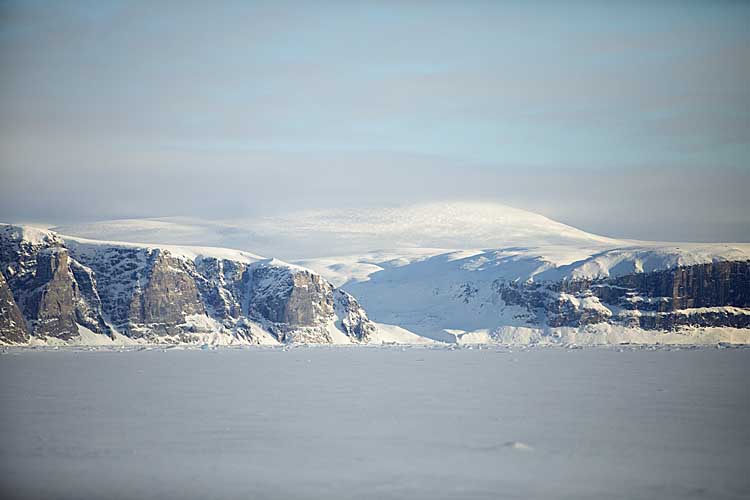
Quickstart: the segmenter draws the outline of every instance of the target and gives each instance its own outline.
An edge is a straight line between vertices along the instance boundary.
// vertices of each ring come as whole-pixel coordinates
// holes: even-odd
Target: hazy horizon
[[[222,220],[316,208],[337,209],[401,205],[450,199],[495,202],[528,210],[592,233],[621,238],[670,241],[750,241],[750,35],[750,4],[739,2],[433,2],[222,2],[218,6],[195,2],[41,1],[0,3],[0,165],[0,220],[65,224],[124,218],[185,216]]]

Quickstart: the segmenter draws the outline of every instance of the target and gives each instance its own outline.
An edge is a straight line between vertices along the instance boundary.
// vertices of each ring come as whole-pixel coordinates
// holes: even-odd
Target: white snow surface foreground
[[[691,244],[620,240],[594,235],[526,211],[490,203],[451,203],[340,211],[311,211],[281,216],[217,222],[181,218],[113,221],[58,228],[63,232],[86,236],[100,234],[137,241],[152,239],[166,243],[229,244],[259,252],[259,247],[317,272],[358,299],[372,320],[439,341],[465,343],[491,342],[508,343],[750,343],[750,243]]]
[[[126,500],[337,499],[493,500],[498,499],[662,500],[694,498],[716,500],[746,499],[750,494],[748,377],[750,349],[609,347],[578,349],[548,348],[478,349],[301,347],[199,350],[181,348],[116,351],[112,349],[6,349],[0,357],[0,497],[5,499],[64,500],[103,498]]]

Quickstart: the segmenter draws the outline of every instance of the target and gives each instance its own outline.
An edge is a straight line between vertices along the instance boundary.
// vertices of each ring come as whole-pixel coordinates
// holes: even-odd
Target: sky
[[[0,220],[63,223],[117,218],[183,216],[224,219],[310,208],[342,208],[447,200],[485,200],[525,208],[591,232],[625,238],[701,241],[750,241],[750,1],[609,2],[538,1],[330,2],[44,1],[0,1]]]

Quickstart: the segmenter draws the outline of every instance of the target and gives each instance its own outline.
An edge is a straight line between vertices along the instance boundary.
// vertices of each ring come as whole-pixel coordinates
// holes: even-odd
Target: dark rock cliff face
[[[211,315],[221,320],[230,320],[240,318],[246,311],[247,307],[242,306],[247,303],[247,292],[249,276],[246,265],[242,263],[224,259],[209,258],[203,257],[196,262],[196,273],[195,280],[203,302]]]
[[[29,336],[23,316],[15,301],[12,293],[2,273],[0,273],[0,343],[9,344],[14,344],[27,343],[29,340]]]
[[[262,266],[252,270],[249,278],[248,313],[253,317],[266,320],[269,328],[282,341],[300,341],[304,342],[319,338],[324,342],[333,342],[330,333],[323,327],[334,317],[334,287],[320,276],[305,270],[298,270],[291,272],[286,268],[271,266]]]
[[[70,268],[69,256],[66,250],[61,248],[52,248],[39,252],[37,259],[37,268],[32,285],[31,292],[26,298],[23,311],[25,316],[32,322],[36,334],[66,340],[70,340],[78,335],[78,325],[76,321],[76,307],[78,299],[77,287]]]
[[[369,341],[375,333],[375,326],[369,320],[365,311],[357,302],[354,297],[342,290],[336,290],[334,298],[335,307],[337,315],[340,319],[340,329],[349,336],[363,342]]]
[[[99,295],[96,279],[92,270],[71,259],[70,264],[70,269],[75,281],[78,300],[76,311],[76,321],[80,324],[96,333],[102,333],[112,338],[113,333],[111,328],[104,319],[102,312],[103,311],[101,299]]]
[[[184,261],[174,258],[167,252],[156,250],[150,255],[146,268],[145,282],[142,286],[135,289],[130,302],[128,320],[128,330],[134,333],[155,328],[166,333],[179,333],[174,327],[184,323],[187,316],[195,314],[206,314],[205,307],[201,301],[195,281],[189,272],[190,270]]]
[[[520,283],[498,281],[493,285],[505,303],[525,307],[531,316],[541,316],[548,326],[581,326],[594,323],[608,322],[646,329],[672,330],[682,326],[708,326],[746,328],[750,326],[750,261],[726,261],[687,266],[661,271],[635,274],[596,280],[582,279],[548,283]]]
[[[250,266],[232,261],[209,258],[203,258],[196,262],[195,279],[203,302],[214,317],[230,323],[235,319],[245,316],[262,324],[281,341],[292,342],[333,342],[328,326],[337,316],[336,328],[356,342],[365,342],[371,339],[376,328],[365,312],[353,297],[334,287],[319,275],[306,270],[277,265],[269,262]]]
[[[648,301],[650,309],[663,312],[689,308],[728,306],[746,307],[750,306],[750,261],[736,262],[718,262],[682,267],[656,272],[632,274],[605,280],[579,280],[561,283],[559,290],[576,293],[588,289],[605,301],[612,303],[627,301],[628,296],[637,296],[656,300]]]
[[[22,282],[34,273],[37,267],[37,254],[41,249],[56,247],[64,247],[63,240],[54,233],[46,233],[32,241],[25,239],[21,227],[6,225],[0,225],[0,264],[5,277],[9,284],[14,281]]]
[[[274,323],[282,323],[291,326],[316,326],[320,323],[322,318],[329,318],[333,313],[333,287],[319,276],[306,271],[290,273],[285,268],[273,267],[260,267],[252,271],[250,282],[249,309],[260,316]]]
[[[95,289],[95,283],[90,271],[72,259],[60,240],[52,236],[36,243],[24,241],[18,233],[0,233],[6,239],[0,239],[0,260],[9,278],[8,285],[19,307],[31,328],[31,333],[38,336],[56,338],[62,340],[71,340],[79,335],[78,324],[98,333],[109,335],[111,331],[102,317],[100,304]]]
[[[53,247],[39,252],[37,256],[37,269],[30,283],[31,289],[24,302],[24,314],[32,322],[35,334],[69,341],[79,335],[78,327],[79,324],[95,332],[110,335],[111,331],[102,317],[100,301],[96,292],[94,279],[90,271],[71,259],[67,250],[60,247]]]
[[[193,259],[174,256],[168,250],[120,245],[67,243],[52,233],[37,234],[33,243],[25,239],[22,230],[13,226],[0,226],[0,266],[10,278],[4,285],[13,303],[1,309],[0,340],[7,338],[9,343],[28,342],[28,335],[70,341],[79,337],[79,325],[114,339],[114,329],[128,337],[157,342],[190,342],[200,338],[200,334],[220,333],[253,343],[258,328],[263,328],[282,342],[332,342],[331,329],[333,325],[354,341],[366,341],[374,327],[355,300],[336,301],[339,291],[317,274],[270,260],[247,263],[209,257]],[[18,314],[25,316],[26,322],[18,320]]]

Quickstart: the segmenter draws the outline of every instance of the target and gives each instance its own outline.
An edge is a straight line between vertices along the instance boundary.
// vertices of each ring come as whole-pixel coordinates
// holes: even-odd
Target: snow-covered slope
[[[499,340],[510,341],[506,327],[546,329],[566,326],[585,327],[588,321],[606,323],[615,318],[615,323],[628,327],[646,326],[646,318],[638,325],[632,321],[634,316],[672,312],[685,315],[693,307],[695,314],[701,314],[699,303],[723,306],[748,306],[750,248],[746,245],[670,245],[632,246],[597,252],[592,255],[585,249],[549,247],[447,252],[426,256],[412,252],[400,257],[393,253],[382,252],[356,256],[305,260],[304,264],[326,276],[356,297],[374,320],[399,325],[418,334],[448,342],[467,332],[496,332]],[[716,291],[707,285],[704,290],[673,291],[673,284],[681,279],[675,275],[677,268],[689,273],[704,272],[703,266],[711,266],[719,276],[704,278],[717,286]],[[745,323],[742,314],[730,307],[725,311],[741,323],[725,323],[700,317],[693,318],[697,326],[731,326]],[[743,266],[731,275],[733,269],[719,270],[719,266]],[[602,292],[616,287],[623,290],[622,295]],[[636,276],[644,277],[643,282],[630,282]],[[672,330],[673,323],[663,326]],[[613,330],[608,327],[604,338]]]
[[[485,250],[476,249],[454,250],[429,248],[423,249],[394,249],[359,254],[296,260],[295,263],[314,270],[339,286],[368,281],[377,273],[391,271],[411,265],[431,266],[428,274],[435,275],[458,272],[466,276],[474,276],[480,272],[492,277],[512,281],[547,281],[596,279],[622,276],[637,273],[648,273],[683,267],[714,263],[750,260],[750,243],[667,243],[622,241],[620,246],[605,249],[580,246],[513,247]]]

